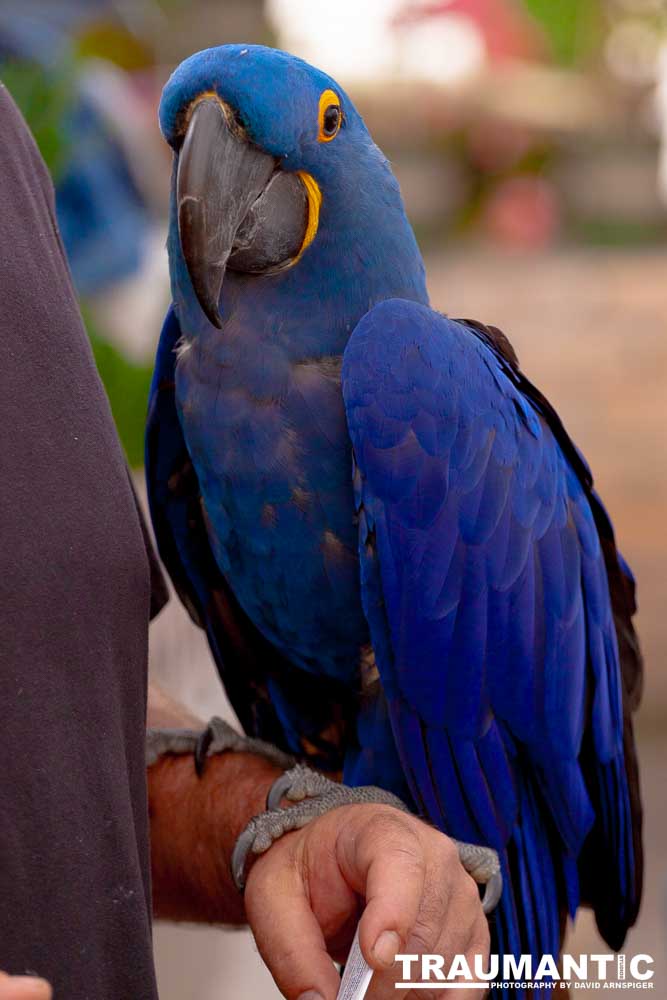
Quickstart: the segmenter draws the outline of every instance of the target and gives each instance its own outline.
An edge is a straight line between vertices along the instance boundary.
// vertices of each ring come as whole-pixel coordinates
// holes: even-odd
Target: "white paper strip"
[[[371,980],[373,971],[362,956],[359,944],[357,928],[351,947],[337,996],[337,1000],[363,1000]]]

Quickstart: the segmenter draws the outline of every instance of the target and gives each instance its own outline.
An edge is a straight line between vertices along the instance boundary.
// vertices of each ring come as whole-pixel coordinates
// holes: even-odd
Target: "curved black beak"
[[[178,160],[177,181],[178,226],[182,251],[195,293],[203,311],[213,326],[222,327],[218,304],[226,268],[254,273],[274,272],[292,262],[300,254],[308,224],[308,198],[298,175],[282,172],[274,158],[251,144],[226,107],[215,96],[199,99],[193,109]]]

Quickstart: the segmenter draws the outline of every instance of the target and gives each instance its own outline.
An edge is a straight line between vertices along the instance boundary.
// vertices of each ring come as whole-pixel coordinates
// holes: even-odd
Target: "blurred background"
[[[640,625],[647,665],[646,690],[638,724],[646,809],[647,875],[644,911],[624,950],[654,955],[658,996],[667,995],[667,810],[664,780],[667,739],[667,616],[665,609],[667,467],[667,0],[337,0],[336,4],[307,0],[3,0],[0,4],[0,74],[26,117],[55,181],[59,222],[97,362],[130,463],[141,483],[143,425],[153,354],[169,295],[165,240],[170,154],[157,129],[156,108],[162,86],[177,62],[197,49],[226,42],[260,42],[288,49],[332,73],[351,94],[399,177],[409,214],[425,254],[433,305],[453,315],[471,316],[501,326],[513,341],[525,371],[550,397],[590,462],[639,585]],[[278,995],[246,932],[159,926],[154,933],[162,1000],[274,997]],[[151,669],[156,679],[203,717],[227,711],[204,640],[174,599],[152,629]],[[606,951],[585,913],[567,945],[573,953]]]

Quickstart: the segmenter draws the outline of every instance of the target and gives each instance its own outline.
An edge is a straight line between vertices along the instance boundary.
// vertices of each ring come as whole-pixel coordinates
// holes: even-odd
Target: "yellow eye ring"
[[[318,141],[323,142],[329,142],[333,140],[339,132],[342,122],[343,116],[338,95],[332,89],[326,89],[321,95],[319,101],[318,123],[319,127]]]

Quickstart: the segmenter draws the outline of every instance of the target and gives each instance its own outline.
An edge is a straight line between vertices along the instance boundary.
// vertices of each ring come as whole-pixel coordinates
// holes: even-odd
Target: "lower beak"
[[[195,293],[203,311],[213,326],[223,327],[218,306],[226,268],[254,273],[267,273],[285,267],[300,254],[308,226],[308,198],[302,182],[297,174],[283,172],[274,158],[251,144],[233,120],[230,112],[216,96],[201,98],[193,109],[178,160],[177,183],[178,226],[182,252]]]

